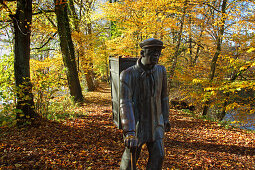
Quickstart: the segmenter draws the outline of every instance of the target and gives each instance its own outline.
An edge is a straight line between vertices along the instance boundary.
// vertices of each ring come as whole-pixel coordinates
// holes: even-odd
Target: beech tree
[[[30,57],[30,37],[31,33],[32,13],[32,0],[17,0],[16,3],[17,3],[16,12],[17,13],[13,14],[12,13],[4,1],[0,1],[3,6],[7,8],[7,11],[9,11],[9,15],[12,20],[14,31],[14,70],[16,89],[17,104],[16,106],[17,110],[16,117],[18,126],[23,125],[27,123],[30,124],[35,122],[35,119],[38,119],[40,117],[34,110],[34,105],[32,89],[32,85],[30,79],[30,67],[29,63]],[[9,2],[14,0],[8,0]]]
[[[68,14],[67,9],[68,5],[66,0],[61,1],[59,0],[54,0],[55,6],[55,11],[57,19],[58,27],[58,32],[60,41],[60,45],[62,53],[64,65],[65,65],[69,88],[71,96],[74,97],[74,101],[77,102],[81,102],[83,101],[83,97],[79,79],[78,74],[75,57],[75,54],[74,47],[71,35],[71,31],[70,27]]]
[[[91,17],[89,16],[88,16],[92,7],[94,0],[87,1],[84,5],[84,3],[80,3],[79,5],[80,15],[78,15],[76,9],[75,10],[75,5],[73,0],[69,0],[69,4],[72,21],[72,23],[74,26],[74,34],[78,36],[73,36],[76,41],[78,47],[76,49],[78,56],[78,64],[81,64],[81,70],[82,74],[84,74],[86,80],[88,91],[94,91],[96,88],[95,82],[93,76],[93,66],[92,57],[86,55],[86,51],[93,49],[91,38],[86,41],[85,36],[91,37],[92,31],[92,25],[90,21],[85,22],[87,23],[82,23],[82,12],[85,12],[86,17]],[[86,29],[85,34],[82,32],[80,27],[84,26],[84,24]],[[87,21],[90,18],[86,18]]]
[[[187,8],[188,2],[189,1],[185,0],[183,6],[183,10],[181,16],[180,22],[179,26],[180,25],[177,32],[176,45],[175,43],[174,53],[172,57],[171,56],[169,57],[171,61],[170,60],[171,64],[171,67],[170,67],[168,83],[169,88],[170,90],[171,86],[172,80],[174,76],[177,63],[178,58],[182,51],[180,50],[181,46],[181,42],[183,34],[183,30],[185,19],[186,12]]]
[[[218,28],[216,28],[217,32],[215,32],[216,46],[216,50],[213,57],[211,61],[210,72],[209,77],[209,81],[212,82],[215,76],[216,66],[216,64],[218,60],[219,56],[221,52],[222,44],[225,28],[226,16],[227,0],[223,0],[222,2],[218,2],[221,4],[219,6],[220,10],[219,11],[220,15],[220,21]],[[203,115],[205,115],[207,114],[210,101],[210,99],[208,99],[205,103],[205,105],[203,111]],[[222,118],[226,115],[223,113],[221,113],[220,119],[224,119]],[[215,10],[214,8],[213,10]]]

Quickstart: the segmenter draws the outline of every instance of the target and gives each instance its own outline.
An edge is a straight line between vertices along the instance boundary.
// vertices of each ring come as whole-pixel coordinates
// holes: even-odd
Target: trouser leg
[[[131,153],[130,148],[129,150],[126,146],[124,153],[123,153],[120,166],[120,170],[130,170],[131,168]],[[137,148],[136,153],[136,161],[138,160],[141,150],[141,146]]]
[[[147,143],[147,147],[149,152],[149,159],[147,165],[147,170],[161,170],[162,168],[164,157],[165,155],[164,150],[164,146],[163,139],[158,139],[160,140],[155,140],[157,141]]]

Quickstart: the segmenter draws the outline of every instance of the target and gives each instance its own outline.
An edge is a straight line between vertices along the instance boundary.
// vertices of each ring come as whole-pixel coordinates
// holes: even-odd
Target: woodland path
[[[116,128],[112,121],[111,111],[110,90],[108,86],[103,86],[95,92],[89,92],[85,94],[86,104],[76,110],[77,114],[75,119],[71,119],[60,122],[56,122],[44,120],[39,127],[30,129],[0,128],[0,169],[93,169],[98,170],[119,169],[121,157],[124,148],[121,130]],[[215,123],[193,118],[181,111],[170,110],[170,121],[172,125],[171,131],[166,133],[165,144],[165,149],[166,155],[163,168],[164,170],[169,169],[255,169],[255,134],[238,129],[225,129]],[[144,170],[148,157],[148,153],[145,146],[138,162],[138,169]]]

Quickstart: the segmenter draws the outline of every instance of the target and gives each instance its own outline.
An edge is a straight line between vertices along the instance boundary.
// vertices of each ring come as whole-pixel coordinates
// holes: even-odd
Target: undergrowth
[[[71,98],[67,96],[63,96],[61,97],[50,100],[46,109],[38,113],[42,116],[42,117],[47,119],[59,122],[62,121],[69,119],[73,119],[82,114],[82,113],[77,112],[78,108],[77,110],[78,104],[75,104]],[[3,104],[0,108],[0,126],[4,127],[7,126],[11,127],[16,125],[16,113],[20,110],[16,109],[15,110],[15,106],[14,102],[9,104]]]

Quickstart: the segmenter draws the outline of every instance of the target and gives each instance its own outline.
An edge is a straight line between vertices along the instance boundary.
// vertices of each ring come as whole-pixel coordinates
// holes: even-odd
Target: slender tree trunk
[[[198,59],[200,50],[200,40],[203,34],[203,29],[204,29],[203,27],[199,36],[199,39],[197,43],[197,48],[195,56],[193,62],[192,61],[192,65],[193,67],[196,63]]]
[[[85,72],[85,77],[87,84],[88,91],[94,91],[96,88],[95,82],[93,76],[93,69],[92,71],[93,65],[91,59],[87,59],[85,64],[87,65]],[[74,27],[74,30],[79,33],[81,33],[79,25],[79,19],[77,14],[75,10],[73,0],[69,0],[70,11],[72,15]],[[85,56],[85,49],[82,40],[78,40],[79,46],[78,52],[83,59]],[[91,24],[87,24],[88,34],[92,34]]]
[[[60,40],[60,45],[62,53],[63,59],[64,64],[66,68],[66,72],[69,86],[70,94],[74,99],[75,102],[82,102],[83,100],[82,92],[78,75],[77,67],[76,65],[74,47],[73,42],[71,37],[71,33],[67,11],[67,5],[68,5],[66,0],[54,0],[55,4],[55,12],[57,17],[58,29],[59,36]]]
[[[226,15],[227,0],[223,0],[221,7],[221,23],[222,21],[220,28],[219,27],[219,32],[216,41],[216,51],[213,57],[211,64],[211,68],[209,78],[210,81],[212,82],[215,76],[216,66],[217,61],[221,51],[221,47],[224,33],[225,27]],[[205,102],[205,105],[203,111],[203,115],[207,115],[209,107],[210,99],[207,99],[209,100]],[[224,103],[224,108],[226,105],[224,101]],[[224,112],[226,111],[223,108]],[[221,113],[224,114],[225,116],[225,113]]]
[[[87,64],[89,66],[87,70],[87,72],[85,76],[86,76],[87,85],[88,89],[88,91],[93,91],[97,88],[96,87],[93,74],[93,64],[90,58]],[[87,25],[88,33],[87,31],[88,35],[90,35],[92,34],[92,27],[91,23],[88,23]],[[92,48],[92,45],[90,45],[88,46]]]
[[[192,17],[190,13],[189,15],[189,56],[190,60],[189,61],[189,65],[192,66],[193,59],[192,54]]]
[[[32,85],[30,79],[30,67],[29,63],[30,57],[30,38],[31,32],[32,10],[32,0],[18,0],[17,3],[16,15],[12,16],[14,27],[14,37],[15,41],[14,46],[14,56],[15,54],[14,67],[15,81],[17,89],[17,108],[23,112],[17,112],[16,117],[17,121],[17,125],[22,125],[29,122],[33,123],[35,119],[40,117],[34,110],[34,104],[32,90]]]
[[[223,0],[222,5],[222,9],[221,11],[222,15],[221,19],[222,24],[221,24],[218,36],[217,35],[216,46],[217,46],[216,51],[212,60],[211,65],[210,77],[209,78],[211,82],[213,80],[215,75],[216,65],[219,55],[221,51],[221,46],[223,38],[225,27],[226,15],[225,17],[226,11],[226,6],[227,0]]]
[[[177,43],[175,49],[174,56],[172,57],[172,61],[170,62],[172,62],[169,73],[169,78],[170,76],[168,84],[169,88],[168,89],[170,90],[172,82],[173,76],[174,78],[175,70],[177,63],[178,56],[179,56],[181,52],[180,53],[180,48],[182,36],[184,23],[187,6],[187,2],[189,1],[185,0],[184,5],[183,13],[181,18],[179,32],[178,31]]]

